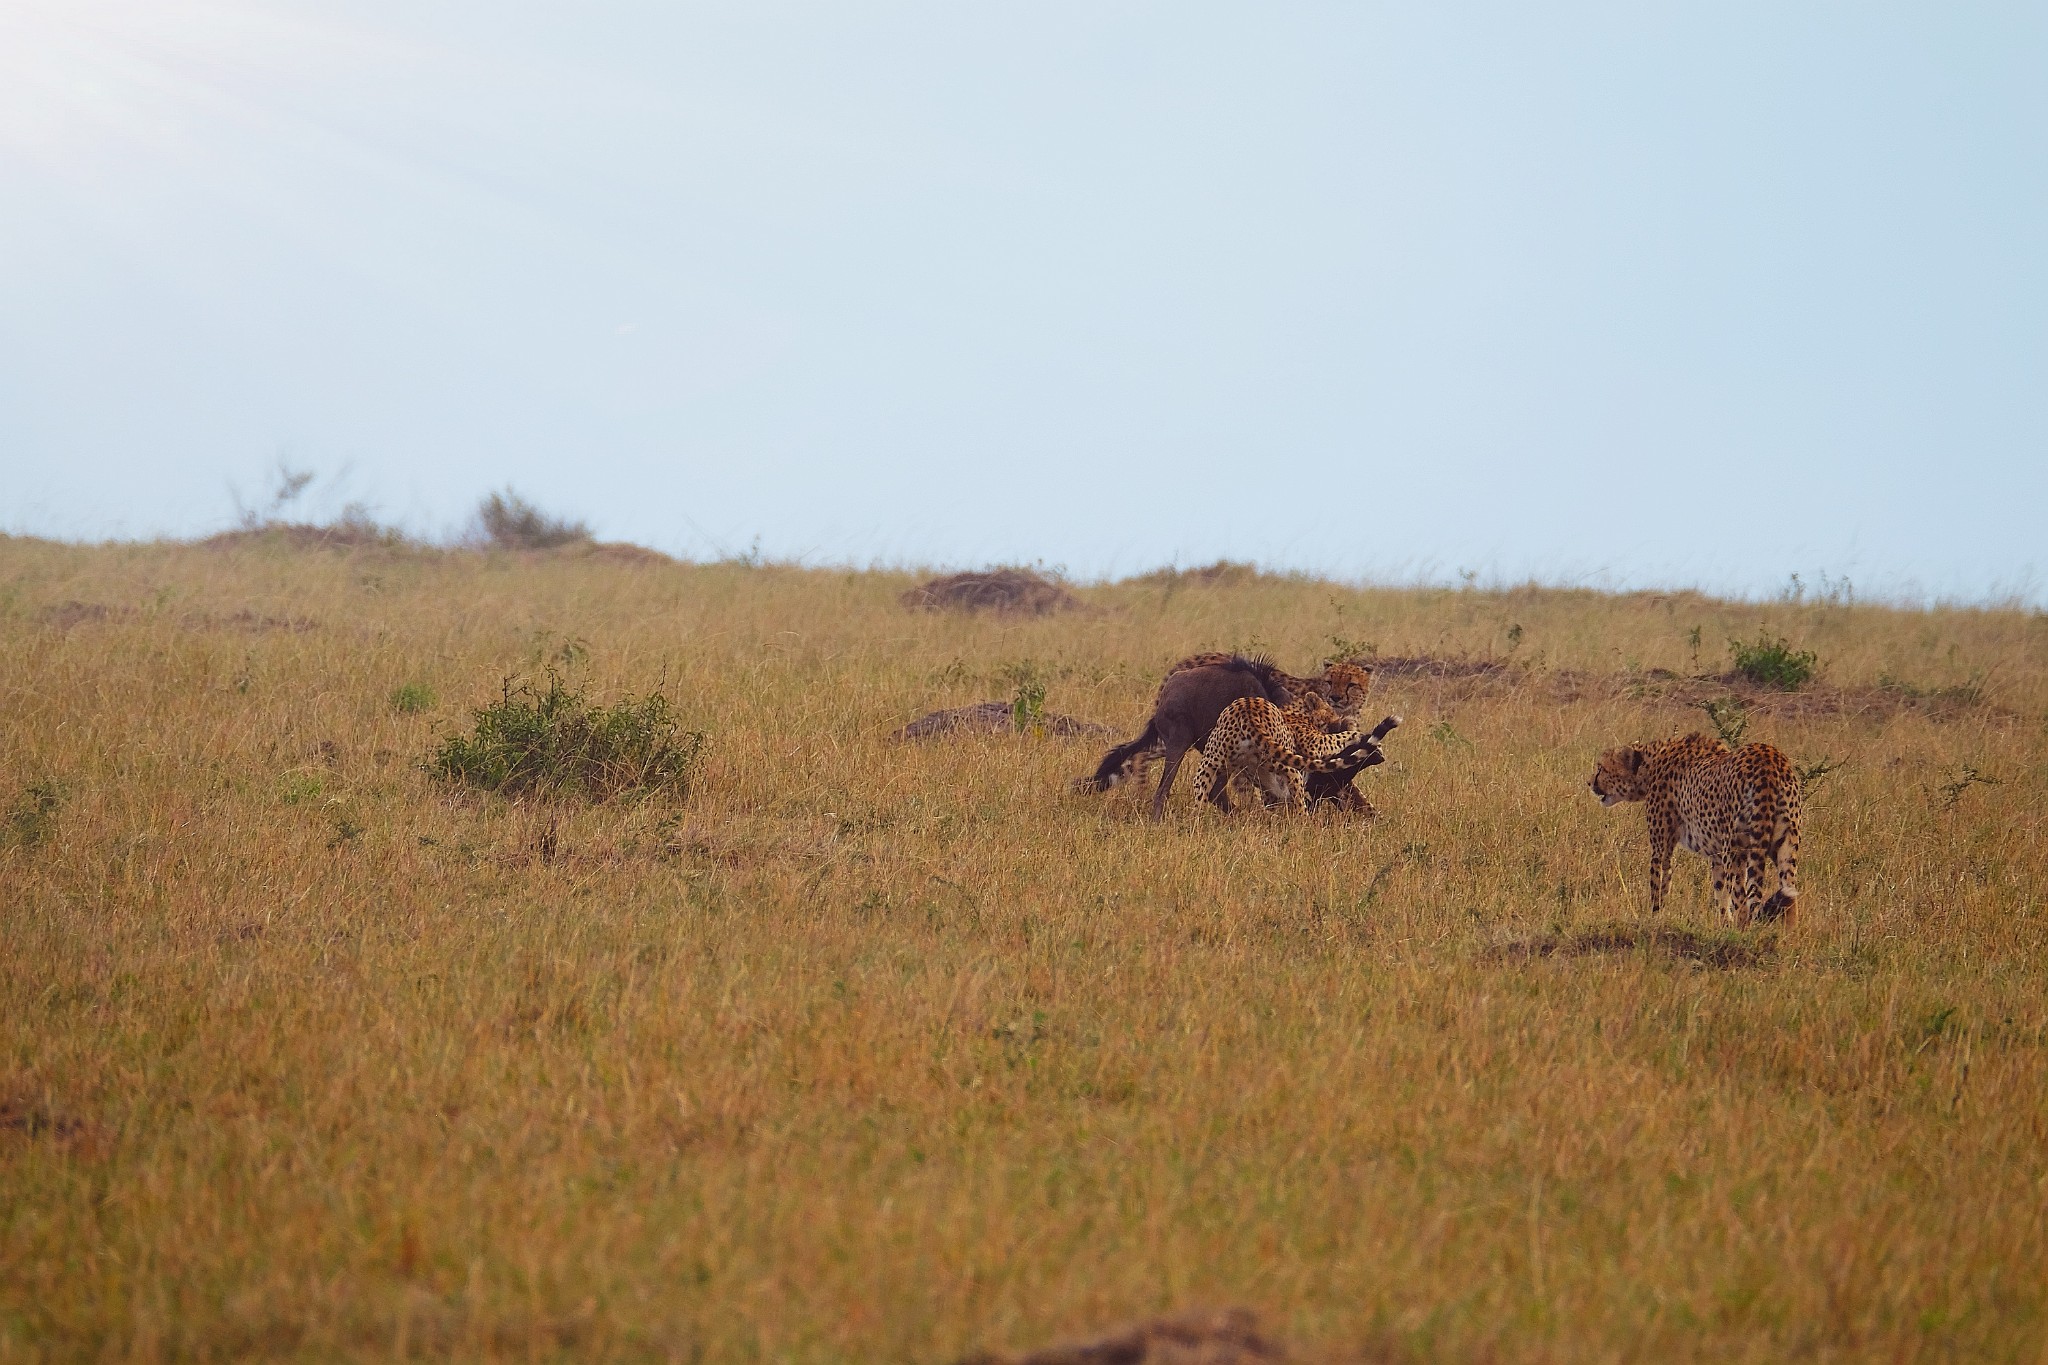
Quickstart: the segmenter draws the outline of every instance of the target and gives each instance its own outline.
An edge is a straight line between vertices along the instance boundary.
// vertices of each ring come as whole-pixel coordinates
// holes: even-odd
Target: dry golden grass
[[[1931,611],[1558,591],[1363,591],[1250,575],[1084,589],[1085,610],[1034,618],[905,611],[910,576],[380,549],[73,547],[0,540],[1,803],[18,813],[0,842],[0,1359],[453,1356],[928,1361],[1076,1338],[1179,1307],[1248,1304],[1303,1357],[1440,1360],[2039,1358],[2048,1337],[2047,619],[2025,611]],[[1254,645],[1306,670],[1338,635],[1391,655],[1523,660],[1519,673],[1383,680],[1375,706],[1408,718],[1366,783],[1378,824],[1193,811],[1183,790],[1163,828],[1143,821],[1144,793],[1073,794],[1100,745],[1037,735],[891,744],[906,719],[1045,679],[1047,707],[1135,731],[1163,666],[1196,647]],[[1683,856],[1669,913],[1648,923],[1640,810],[1601,810],[1582,785],[1601,746],[1705,726],[1690,682],[1764,625],[1823,655],[1818,697],[1752,713],[1751,736],[1843,763],[1809,797],[1798,924],[1740,935],[1711,920],[1700,860]],[[687,801],[524,806],[438,788],[417,761],[475,705],[554,658],[601,701],[662,687],[712,743]],[[415,715],[391,702],[406,682],[440,698]],[[1915,697],[1978,674],[1982,696]]]

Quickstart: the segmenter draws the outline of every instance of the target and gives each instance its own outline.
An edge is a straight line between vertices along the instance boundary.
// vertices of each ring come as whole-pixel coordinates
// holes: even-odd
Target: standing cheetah
[[[1166,764],[1153,804],[1153,819],[1162,817],[1165,798],[1187,749],[1202,747],[1225,705],[1243,696],[1261,696],[1285,708],[1312,696],[1327,701],[1338,714],[1329,724],[1343,730],[1361,711],[1373,680],[1370,668],[1347,660],[1328,665],[1320,678],[1299,678],[1282,671],[1265,658],[1210,652],[1185,657],[1170,668],[1159,690],[1150,722],[1137,738],[1106,752],[1094,774],[1075,783],[1081,790],[1104,791],[1128,781],[1141,781],[1148,765],[1163,758]],[[1356,771],[1316,774],[1310,785],[1315,798],[1335,800],[1346,809],[1372,810],[1350,783]]]
[[[1778,749],[1759,742],[1731,751],[1725,743],[1697,734],[1603,752],[1588,785],[1604,805],[1644,801],[1651,840],[1650,891],[1652,912],[1660,911],[1668,886],[1672,850],[1678,845],[1709,858],[1716,900],[1724,916],[1747,926],[1755,917],[1792,919],[1797,895],[1796,870],[1802,790],[1795,769]],[[1767,901],[1762,897],[1766,863],[1776,860],[1778,888]]]
[[[1369,765],[1379,760],[1378,742],[1401,721],[1390,716],[1370,735],[1349,728],[1331,734],[1327,727],[1341,718],[1319,694],[1311,693],[1285,710],[1262,698],[1242,698],[1224,710],[1204,745],[1195,785],[1195,796],[1229,810],[1228,784],[1240,777],[1292,810],[1307,808],[1306,773]]]

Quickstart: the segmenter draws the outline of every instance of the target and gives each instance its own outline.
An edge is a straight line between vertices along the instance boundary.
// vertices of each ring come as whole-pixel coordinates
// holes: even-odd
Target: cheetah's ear
[[[1640,771],[1648,756],[1641,748],[1632,746],[1624,750],[1623,761],[1623,766],[1631,776]]]

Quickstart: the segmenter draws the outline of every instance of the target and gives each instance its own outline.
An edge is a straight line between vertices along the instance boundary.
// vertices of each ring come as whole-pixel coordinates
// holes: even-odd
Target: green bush
[[[440,780],[513,796],[544,792],[578,794],[596,800],[662,790],[683,794],[706,739],[703,733],[683,729],[673,717],[669,700],[659,691],[607,707],[593,704],[551,671],[543,688],[504,682],[500,701],[474,710],[472,734],[448,736],[424,765]]]
[[[390,696],[390,702],[394,709],[403,714],[416,714],[430,709],[435,705],[437,698],[432,688],[421,682],[407,682],[395,689]]]
[[[1815,652],[1794,650],[1783,637],[1773,640],[1761,632],[1754,643],[1730,640],[1736,672],[1753,683],[1788,691],[1797,689],[1813,677],[1818,667],[1818,656]]]

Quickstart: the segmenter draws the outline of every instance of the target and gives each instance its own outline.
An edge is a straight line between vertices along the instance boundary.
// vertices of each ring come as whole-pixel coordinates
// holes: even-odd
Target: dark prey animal
[[[1259,697],[1283,707],[1294,701],[1292,693],[1278,680],[1279,670],[1266,660],[1236,656],[1220,663],[1173,672],[1160,687],[1151,718],[1138,737],[1107,752],[1093,775],[1076,784],[1084,790],[1105,791],[1128,776],[1132,758],[1154,745],[1163,745],[1165,762],[1152,807],[1151,819],[1162,819],[1166,798],[1188,749],[1203,746],[1224,709],[1243,697]]]
[[[1384,762],[1384,755],[1379,745],[1400,722],[1398,717],[1388,716],[1366,736],[1371,742],[1354,762],[1329,771],[1312,771],[1306,774],[1307,797],[1311,807],[1323,802],[1332,802],[1340,811],[1355,811],[1368,820],[1377,816],[1377,811],[1353,782],[1364,769]]]

